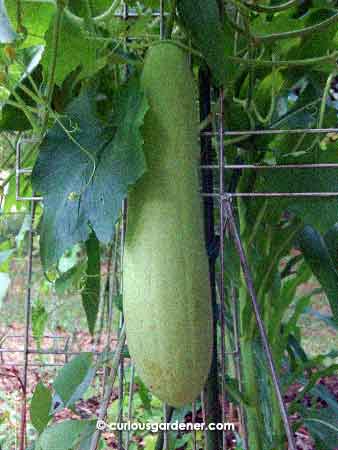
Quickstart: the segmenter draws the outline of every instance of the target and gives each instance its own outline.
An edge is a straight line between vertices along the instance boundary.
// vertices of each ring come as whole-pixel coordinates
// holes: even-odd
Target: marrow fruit
[[[144,148],[148,171],[130,191],[128,201],[128,216],[124,255],[123,302],[129,351],[140,376],[152,392],[169,405],[182,406],[195,400],[205,384],[211,362],[213,334],[208,264],[203,233],[202,211],[198,177],[198,132],[195,87],[186,52],[173,43],[163,42],[151,47],[146,55],[141,82],[150,106],[145,118],[144,129]]]

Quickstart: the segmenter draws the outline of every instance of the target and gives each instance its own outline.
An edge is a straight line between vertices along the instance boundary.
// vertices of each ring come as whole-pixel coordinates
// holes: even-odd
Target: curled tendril
[[[244,1],[243,4],[248,8],[256,12],[269,13],[269,14],[283,11],[291,8],[292,7],[298,5],[296,4],[301,4],[301,0],[290,0],[286,2],[278,5],[273,6],[269,6],[253,3],[247,2],[249,1]]]
[[[84,147],[74,138],[69,130],[64,125],[60,119],[53,113],[56,121],[71,141],[84,153],[92,163],[92,171],[88,181],[87,181],[85,185],[81,190],[80,192],[71,192],[68,197],[69,200],[74,201],[81,197],[92,181],[96,171],[96,161],[95,157],[91,154],[89,150]],[[76,125],[77,126],[77,130],[81,129]]]

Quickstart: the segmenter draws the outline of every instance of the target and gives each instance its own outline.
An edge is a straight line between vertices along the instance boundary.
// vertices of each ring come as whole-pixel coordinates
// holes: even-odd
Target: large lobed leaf
[[[115,104],[113,129],[107,132],[97,118],[93,101],[88,93],[84,93],[72,102],[66,112],[66,118],[61,120],[66,128],[71,129],[70,137],[58,123],[49,131],[42,145],[40,153],[33,171],[32,180],[34,190],[44,196],[44,210],[41,228],[41,255],[43,266],[47,268],[56,263],[65,251],[78,242],[87,240],[92,228],[100,242],[108,243],[112,238],[116,221],[119,216],[121,204],[127,193],[129,186],[135,183],[145,171],[146,167],[144,155],[142,149],[143,142],[140,130],[147,108],[146,100],[139,88],[138,79],[133,79],[125,86]],[[96,169],[93,176],[93,162],[92,157],[96,162]]]
[[[60,423],[56,423],[44,430],[37,442],[36,447],[37,450],[67,450],[75,448],[79,448],[82,449],[89,448],[90,443],[90,439],[96,428],[96,421],[92,420],[68,420]]]
[[[85,77],[89,76],[96,72],[100,67],[98,56],[99,49],[102,48],[102,42],[97,39],[95,35],[91,35],[85,29],[83,25],[67,15],[63,14],[61,20],[58,45],[56,54],[55,83],[60,86],[67,76],[78,67],[81,67],[80,77]],[[42,60],[42,64],[44,69],[44,74],[47,80],[52,64],[54,53],[53,35],[55,26],[56,14],[51,22],[45,37],[46,43],[46,49]]]
[[[215,84],[221,86],[232,78],[234,66],[228,63],[227,57],[233,54],[233,34],[230,28],[222,21],[217,2],[217,0],[179,0],[177,4],[178,10],[182,21],[187,31],[191,36],[194,44],[204,56],[213,76]]]
[[[21,0],[22,18],[22,25],[27,31],[27,36],[25,40],[21,45],[23,47],[30,47],[33,45],[44,44],[44,34],[47,30],[55,10],[55,4],[53,1],[45,0]],[[9,17],[14,27],[18,27],[17,20],[17,4],[16,0],[5,0],[5,2]]]
[[[53,386],[58,397],[62,400],[64,407],[69,407],[82,397],[90,384],[95,374],[95,368],[93,365],[93,357],[91,353],[81,353],[75,357],[68,363],[62,367],[54,381]]]
[[[39,382],[36,387],[31,401],[30,408],[30,415],[31,421],[36,430],[40,433],[45,429],[49,422],[51,418],[52,396],[50,390],[41,382]]]

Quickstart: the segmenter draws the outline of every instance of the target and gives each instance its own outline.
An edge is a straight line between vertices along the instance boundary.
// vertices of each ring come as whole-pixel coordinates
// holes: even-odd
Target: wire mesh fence
[[[247,443],[245,413],[245,408],[230,405],[230,410],[226,407],[226,362],[231,356],[236,377],[241,388],[241,351],[239,339],[238,299],[236,289],[232,290],[230,299],[233,336],[233,341],[229,345],[226,322],[227,315],[224,283],[225,277],[225,240],[232,239],[239,257],[244,279],[251,302],[277,397],[290,450],[297,450],[282,393],[281,385],[274,362],[259,306],[256,291],[235,215],[237,198],[279,198],[288,197],[308,199],[338,197],[338,192],[312,192],[240,192],[230,191],[226,179],[226,172],[273,170],[280,171],[312,169],[319,170],[334,170],[338,168],[337,163],[313,164],[227,164],[227,153],[226,138],[274,135],[325,135],[338,132],[338,128],[307,128],[291,129],[228,130],[224,128],[225,118],[223,90],[214,91],[218,98],[218,113],[216,130],[208,125],[201,133],[201,193],[206,213],[206,227],[213,236],[219,239],[219,257],[220,271],[215,277],[215,267],[211,267],[211,285],[213,293],[214,311],[218,312],[215,330],[217,335],[215,353],[217,358],[216,369],[220,380],[221,418],[223,423],[229,422],[229,410],[233,412],[233,418],[245,443]],[[118,405],[117,422],[132,421],[134,412],[133,404],[136,370],[128,356],[124,356],[125,334],[122,311],[115,317],[114,296],[122,294],[123,245],[126,223],[126,204],[122,208],[121,219],[116,229],[116,236],[107,255],[105,281],[100,309],[102,325],[98,338],[88,342],[85,350],[82,342],[74,342],[73,336],[58,332],[44,336],[38,348],[32,334],[32,290],[34,273],[39,270],[34,251],[36,225],[35,220],[36,205],[44,199],[33,194],[22,195],[21,177],[30,175],[33,169],[22,166],[22,148],[36,140],[30,138],[18,140],[16,148],[16,201],[30,202],[30,211],[9,213],[13,215],[25,214],[28,218],[28,246],[26,254],[22,258],[26,264],[26,271],[24,307],[24,325],[23,334],[5,334],[0,341],[0,369],[19,368],[18,378],[21,386],[18,440],[18,449],[23,450],[30,444],[27,432],[27,406],[30,389],[29,372],[35,367],[50,367],[52,377],[58,367],[62,367],[72,357],[88,350],[98,357],[104,345],[105,351],[115,350],[116,369],[105,369],[97,374],[99,381],[100,408],[97,412],[98,418],[104,420],[115,387]],[[201,120],[205,120],[210,113],[210,94],[212,90],[207,76],[200,80],[200,96],[199,100]],[[117,446],[119,450],[128,449],[132,441],[132,431],[118,431],[117,436]],[[160,0],[159,11],[153,14],[160,22],[160,39],[164,38],[164,0]],[[137,14],[125,5],[118,15],[122,20],[137,19]],[[204,391],[202,392],[200,406],[204,422],[210,422]],[[197,419],[199,406],[198,402],[191,404],[191,416],[193,424]],[[221,449],[230,448],[227,430],[222,432]],[[168,449],[168,432],[164,431],[158,448]],[[163,419],[169,421],[172,415],[172,408],[163,404]],[[97,430],[90,449],[96,450],[101,431]],[[216,209],[220,218],[217,224],[211,217]],[[193,449],[197,449],[196,430],[193,434]],[[105,312],[104,295],[108,290],[108,300]],[[13,341],[20,344],[19,348],[12,348]],[[205,449],[207,450],[207,439],[205,439]]]

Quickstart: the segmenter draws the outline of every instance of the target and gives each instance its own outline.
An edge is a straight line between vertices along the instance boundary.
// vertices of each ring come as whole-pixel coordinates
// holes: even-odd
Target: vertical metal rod
[[[164,442],[164,432],[162,429],[158,434],[156,444],[155,442],[154,450],[163,450]],[[166,411],[166,416],[165,416],[164,412],[162,416],[167,418],[164,420],[168,423],[170,423],[174,412],[174,407],[168,406],[167,404]],[[164,410],[164,406],[163,404],[163,408]]]
[[[134,387],[135,371],[135,367],[133,363],[131,364],[130,383],[129,389],[128,410],[128,421],[132,422],[131,421],[133,412],[133,403]],[[126,432],[126,437],[125,446],[126,450],[130,449],[129,448],[130,436],[131,438],[129,428]]]
[[[118,243],[118,233],[115,238],[114,247],[114,252],[112,246],[109,253],[109,263],[108,265],[109,271],[107,275],[108,293],[108,315],[107,332],[107,336],[106,343],[108,349],[110,347],[112,331],[113,315],[113,304],[115,284],[115,279],[117,275],[118,267],[117,260],[118,262],[118,256],[117,258],[118,253],[117,249]],[[113,262],[113,269],[111,272],[111,266]],[[114,258],[114,261],[111,260]]]
[[[264,350],[266,355],[279,405],[282,418],[289,446],[289,450],[296,450],[296,446],[291,426],[289,420],[285,403],[282,394],[280,382],[275,365],[269,343],[264,324],[262,319],[250,269],[248,263],[245,253],[236,225],[230,198],[225,198],[221,205],[222,210],[224,207],[234,242],[239,256],[244,277],[254,310],[255,315],[262,341]]]
[[[123,403],[124,395],[124,361],[123,354],[121,354],[118,371],[118,405],[119,403],[118,412],[118,423],[121,423],[123,420],[123,413],[124,401]],[[123,450],[123,431],[119,429],[118,434],[118,450]],[[123,319],[122,314],[121,314],[119,327],[120,326],[119,334],[120,336],[120,332],[122,325],[123,327]]]
[[[20,150],[21,142],[20,138],[19,138],[16,145],[16,160],[15,164],[16,188],[16,198],[17,200],[20,196],[20,177],[21,157],[21,152]]]
[[[206,402],[205,395],[205,391],[204,389],[201,393],[201,403],[202,413],[202,417],[204,424],[207,424],[206,409]],[[207,436],[207,431],[205,426],[203,433],[204,433],[204,442],[205,450],[209,450],[209,448]]]
[[[53,307],[50,316],[50,320],[51,324],[50,325],[53,332],[54,333],[56,329],[57,321],[56,316],[57,312],[56,303],[57,299],[56,296],[55,287],[52,288],[52,293],[51,298],[53,303]],[[54,350],[53,361],[55,365],[57,362],[57,353],[59,349],[58,342],[58,340],[54,339],[52,341],[53,352]]]
[[[165,429],[163,435],[163,450],[170,450],[168,446],[168,432],[166,428]],[[167,423],[168,421],[168,408],[166,403],[163,403],[163,410],[164,422]]]
[[[122,204],[122,214],[120,230],[120,274],[121,278],[119,281],[119,292],[122,293],[122,288],[123,282],[122,278],[123,258],[124,240],[125,236],[126,224],[126,219],[127,203],[125,199]],[[118,373],[118,412],[119,410],[118,418],[118,422],[121,422],[123,418],[123,411],[124,383],[123,385],[124,377],[124,358],[122,354],[119,362]],[[129,17],[129,8],[127,2],[123,0],[123,18],[127,21]],[[118,431],[118,450],[123,450],[123,431]],[[124,325],[124,321],[123,312],[121,312],[119,321],[118,330],[118,337],[120,334],[121,329]],[[128,77],[129,71],[128,64],[125,67],[125,76]],[[126,50],[127,48],[128,38],[126,38],[124,44]]]
[[[124,386],[124,358],[122,354],[120,359],[118,373],[119,384],[118,385],[118,393],[119,411],[118,422],[121,422],[123,418],[123,408]],[[126,229],[127,209],[127,204],[124,199],[122,207],[121,229],[120,236],[120,274],[122,274],[123,262],[123,256],[125,233]],[[118,431],[118,450],[123,450],[123,431]],[[119,337],[120,332],[124,324],[123,312],[121,312],[120,315],[118,334]],[[123,276],[120,280],[119,286],[120,292],[122,292],[123,286]]]
[[[240,361],[241,350],[239,336],[239,320],[240,320],[238,312],[238,298],[236,290],[234,287],[231,287],[231,295],[233,314],[233,328],[236,353],[234,356],[234,360],[236,379],[238,380],[239,390],[241,392],[243,391],[242,372]],[[245,416],[245,412],[242,404],[240,404],[238,409],[240,422],[243,434],[243,438],[246,450],[248,450],[248,436],[247,432]]]
[[[20,399],[18,398],[16,398],[15,407],[15,416],[16,418],[14,428],[14,448],[17,449],[19,445],[19,441],[20,421],[20,405],[21,407]]]
[[[196,422],[196,402],[193,402],[192,405],[192,422],[194,426]],[[192,434],[193,442],[193,450],[197,450],[197,442],[196,431],[194,427]]]
[[[225,306],[224,283],[224,274],[225,270],[224,265],[224,236],[225,220],[223,207],[220,211],[220,264],[221,268],[220,287],[220,316],[221,340],[220,344],[221,362],[221,400],[222,422],[225,423],[225,348]],[[219,173],[220,195],[224,195],[224,141],[223,137],[224,127],[224,94],[223,89],[220,89],[219,102],[220,102],[219,133]],[[226,431],[222,430],[222,446],[223,450],[226,450]]]
[[[109,378],[106,383],[103,397],[100,408],[99,415],[99,420],[105,420],[106,418],[108,408],[110,403],[114,385],[118,369],[118,365],[122,354],[126,339],[125,325],[123,325],[117,347],[116,347],[112,363],[112,369]],[[99,442],[102,430],[98,429],[94,432],[89,450],[96,450]]]
[[[163,40],[165,36],[165,32],[164,15],[164,0],[160,0],[160,39]]]
[[[24,450],[26,446],[26,433],[27,411],[27,386],[28,376],[29,338],[30,320],[32,281],[33,252],[34,225],[35,207],[35,202],[32,200],[31,205],[29,232],[28,264],[27,281],[27,286],[25,302],[25,320],[24,343],[24,356],[23,369],[22,384],[23,386],[21,410],[20,437],[20,444],[19,449]]]
[[[129,13],[128,15],[129,11],[128,5],[126,1],[123,1],[123,19],[126,20],[128,19]]]

